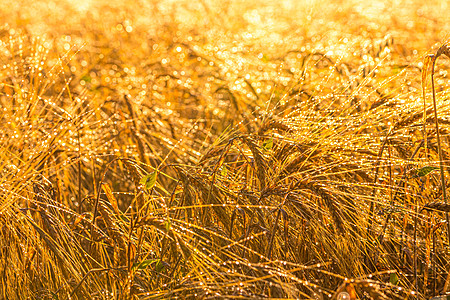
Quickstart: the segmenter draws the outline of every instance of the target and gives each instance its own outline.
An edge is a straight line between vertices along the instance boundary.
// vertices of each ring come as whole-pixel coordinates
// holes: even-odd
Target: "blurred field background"
[[[450,267],[448,214],[450,206],[442,196],[449,187],[441,181],[449,175],[450,47],[450,3],[446,1],[358,1],[287,0],[119,1],[61,1],[1,0],[0,11],[0,299],[233,299],[264,298],[309,299],[426,299],[446,293],[450,287]],[[436,60],[434,79],[437,120],[434,115],[429,54],[436,54],[439,48],[441,56]]]

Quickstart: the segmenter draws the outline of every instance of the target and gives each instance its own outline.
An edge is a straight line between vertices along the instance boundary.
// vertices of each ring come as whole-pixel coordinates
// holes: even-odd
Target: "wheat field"
[[[0,299],[334,299],[430,299],[450,292],[450,204],[447,200],[450,171],[450,5],[449,1],[387,0],[279,0],[165,0],[107,1],[79,0],[1,0],[0,13]]]

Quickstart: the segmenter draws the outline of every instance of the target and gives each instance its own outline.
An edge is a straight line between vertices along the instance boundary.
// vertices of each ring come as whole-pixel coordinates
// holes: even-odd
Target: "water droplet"
[[[337,300],[350,300],[351,298],[349,294],[350,293],[344,292],[340,292],[337,297]]]

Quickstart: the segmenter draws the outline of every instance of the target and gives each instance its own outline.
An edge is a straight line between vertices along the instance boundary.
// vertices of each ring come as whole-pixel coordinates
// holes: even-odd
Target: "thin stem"
[[[432,91],[433,99],[434,115],[437,141],[438,151],[439,157],[440,171],[442,186],[442,190],[443,202],[447,202],[446,188],[444,170],[443,162],[443,158],[440,139],[439,127],[437,111],[436,99],[434,81],[434,72],[437,56],[432,55],[432,66],[431,77]],[[450,245],[450,225],[449,214],[447,211],[446,215],[447,229],[448,240]]]
[[[78,149],[78,159],[77,163],[78,169],[78,187],[77,200],[79,207],[78,206],[79,214],[83,213],[82,212],[82,199],[81,194],[82,194],[81,190],[82,186],[81,177],[81,150],[80,131],[78,127],[77,129]]]
[[[392,131],[391,127],[386,135],[384,140],[379,151],[378,156],[376,163],[374,181],[373,179],[372,201],[370,204],[368,219],[368,223],[366,231],[367,236],[370,236],[373,222],[373,215],[375,207],[374,205],[376,192],[377,192],[377,184],[380,165],[380,162],[382,158],[386,143]]]

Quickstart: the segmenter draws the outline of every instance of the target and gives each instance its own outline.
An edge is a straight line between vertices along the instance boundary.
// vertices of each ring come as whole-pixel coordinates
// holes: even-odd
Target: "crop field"
[[[15,299],[303,299],[326,300],[387,299],[442,299],[450,289],[450,203],[447,199],[450,192],[450,4],[447,0],[422,1],[416,0],[199,0],[0,0],[0,300]]]

